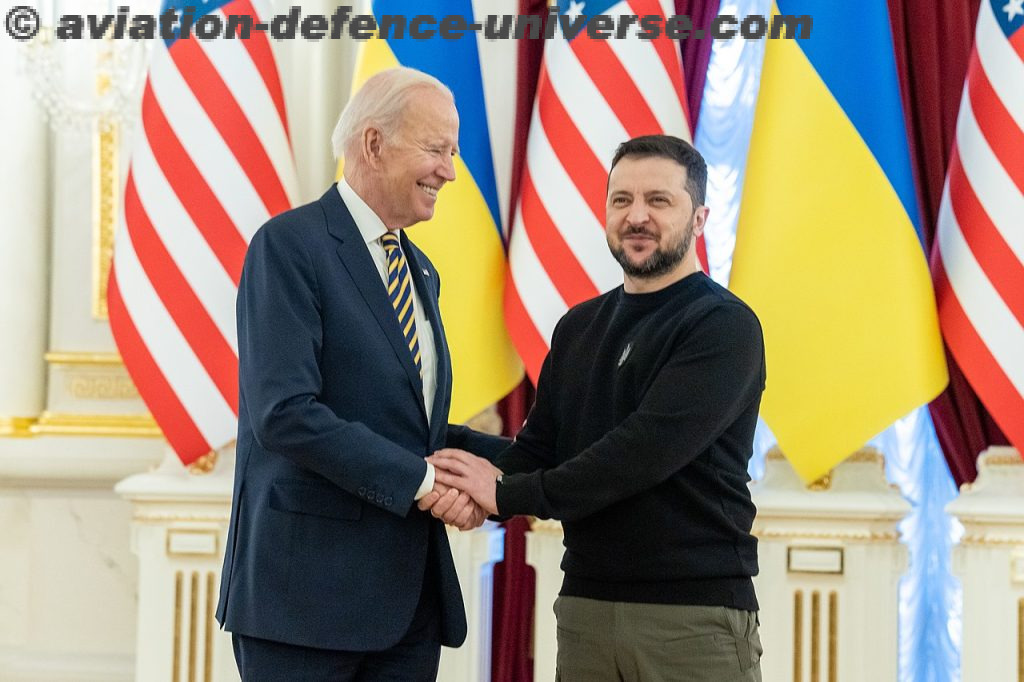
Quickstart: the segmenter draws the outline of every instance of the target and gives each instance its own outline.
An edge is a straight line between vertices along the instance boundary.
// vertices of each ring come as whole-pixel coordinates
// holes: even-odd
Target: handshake
[[[426,459],[435,469],[434,488],[417,502],[419,510],[427,511],[447,524],[465,531],[480,527],[489,514],[497,514],[496,495],[496,480],[503,472],[487,460],[460,449],[446,448],[436,452]]]

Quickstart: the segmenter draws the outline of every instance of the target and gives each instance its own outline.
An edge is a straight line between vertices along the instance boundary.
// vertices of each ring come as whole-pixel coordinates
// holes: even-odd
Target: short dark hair
[[[707,168],[704,158],[691,144],[677,137],[666,135],[646,135],[631,139],[620,144],[616,150],[609,171],[623,158],[644,158],[657,157],[670,159],[676,162],[687,170],[686,190],[690,196],[695,208],[704,205],[706,196]]]

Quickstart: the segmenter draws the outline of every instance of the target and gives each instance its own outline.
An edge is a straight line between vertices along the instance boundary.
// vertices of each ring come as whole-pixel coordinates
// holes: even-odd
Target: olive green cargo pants
[[[609,602],[574,597],[558,597],[554,607],[558,627],[557,682],[761,682],[760,659],[762,649],[758,633],[757,613],[721,607],[690,606]]]

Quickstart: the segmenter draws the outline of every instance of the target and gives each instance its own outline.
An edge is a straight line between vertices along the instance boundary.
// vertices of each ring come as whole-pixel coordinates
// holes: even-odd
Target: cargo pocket
[[[727,609],[728,617],[735,641],[737,654],[741,670],[746,671],[758,664],[763,651],[757,625],[757,612]]]

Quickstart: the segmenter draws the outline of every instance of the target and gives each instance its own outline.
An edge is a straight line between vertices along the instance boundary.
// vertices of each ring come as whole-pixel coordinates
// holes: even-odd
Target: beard
[[[695,226],[695,213],[687,226],[681,238],[677,240],[675,244],[659,245],[658,249],[640,263],[635,263],[630,260],[621,242],[616,247],[609,242],[609,249],[622,268],[625,274],[637,279],[651,279],[662,275],[672,270],[681,262],[692,245]],[[644,234],[654,236],[644,228],[629,228],[623,236],[628,236],[634,234]]]

